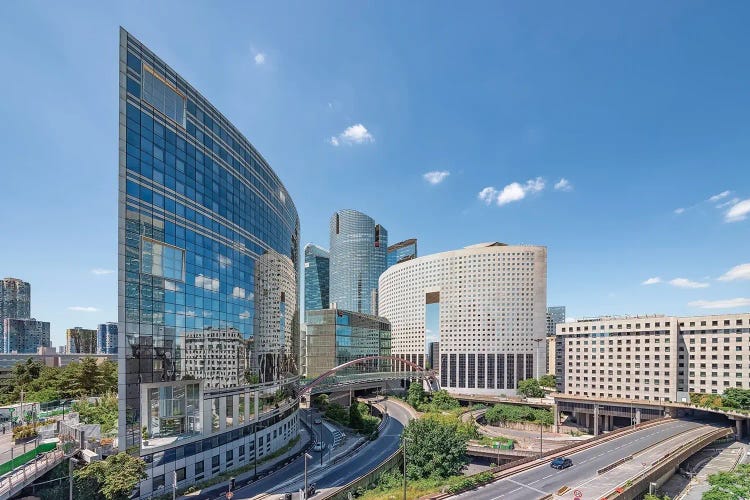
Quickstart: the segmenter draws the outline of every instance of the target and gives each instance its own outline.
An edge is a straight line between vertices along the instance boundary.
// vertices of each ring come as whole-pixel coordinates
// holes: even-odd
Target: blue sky
[[[371,215],[388,229],[392,242],[417,236],[421,255],[490,240],[546,245],[549,251],[548,302],[567,305],[569,316],[640,313],[692,314],[750,310],[750,265],[729,271],[750,261],[750,175],[749,66],[748,2],[474,2],[457,7],[456,2],[65,2],[7,1],[0,6],[0,93],[2,216],[0,220],[0,273],[32,282],[32,315],[52,322],[53,345],[62,345],[66,327],[117,319],[116,267],[118,26],[123,25],[169,63],[231,119],[268,160],[290,191],[301,217],[302,241],[328,246],[327,224],[332,211],[353,207]],[[704,309],[735,298],[738,308]],[[650,277],[662,282],[643,286]]]

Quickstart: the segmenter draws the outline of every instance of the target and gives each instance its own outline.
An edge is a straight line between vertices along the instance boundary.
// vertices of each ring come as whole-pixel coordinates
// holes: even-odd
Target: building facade
[[[128,32],[120,30],[119,143],[119,322],[119,448],[145,458],[149,477],[140,484],[140,496],[168,493],[174,471],[179,487],[215,476],[276,451],[298,432],[297,405],[293,400],[278,402],[278,408],[264,410],[264,392],[272,393],[297,379],[299,318],[298,306],[299,220],[293,201],[277,175],[247,139],[191,85]],[[260,386],[256,349],[267,349],[254,340],[256,335],[263,339],[274,338],[272,358],[276,363],[264,365],[275,378]]]
[[[69,354],[94,354],[98,353],[97,340],[97,330],[87,329],[80,327],[75,327],[66,330],[66,352]]]
[[[378,314],[377,305],[378,279],[386,268],[386,256],[388,244],[388,236],[385,228],[363,213],[349,209],[337,211],[330,219],[330,306],[340,309],[374,315]]]
[[[417,257],[417,239],[411,238],[394,244],[388,247],[387,252],[387,267],[391,267],[397,263],[412,259]]]
[[[366,314],[335,309],[315,310],[306,312],[307,339],[306,343],[307,361],[307,378],[315,378],[329,370],[344,363],[369,356],[391,356],[391,337],[390,324],[383,318]],[[392,363],[387,360],[372,360],[347,368],[337,374],[342,375],[350,373],[382,372],[391,370]]]
[[[556,331],[556,325],[561,323],[565,323],[566,319],[566,310],[565,306],[553,306],[551,307],[547,307],[546,319],[547,323],[547,336],[554,336]]]
[[[3,353],[36,353],[39,347],[50,347],[50,323],[36,320],[37,319],[26,319],[6,318],[3,322],[3,332],[2,336],[3,344]]]
[[[487,394],[514,394],[518,381],[542,375],[545,367],[547,248],[538,246],[510,246],[499,243],[485,243],[457,250],[420,257],[389,268],[380,278],[380,312],[391,324],[393,354],[424,366],[429,344],[438,342],[439,362],[432,368],[439,370],[441,386],[451,392]],[[439,331],[427,336],[426,309],[433,304],[438,305]]]
[[[314,244],[307,244],[304,248],[304,274],[305,306],[304,310],[308,311],[328,308],[330,303],[329,284],[330,255],[328,251]]]
[[[0,281],[0,335],[3,335],[4,323],[4,319],[30,319],[31,315],[31,295],[30,284],[19,279],[13,278],[5,278]]]
[[[111,322],[97,325],[97,353],[102,354],[117,354],[118,330],[118,324],[113,322]]]
[[[557,336],[563,345],[565,371],[557,377],[564,393],[582,396],[622,398],[680,402],[688,402],[690,393],[720,394],[730,387],[750,388],[750,313],[685,317],[663,316],[606,317],[582,320],[557,326]]]

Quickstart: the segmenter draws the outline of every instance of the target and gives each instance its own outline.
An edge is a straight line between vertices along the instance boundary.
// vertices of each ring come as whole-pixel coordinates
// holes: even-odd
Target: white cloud
[[[745,263],[734,267],[724,274],[717,279],[721,281],[746,280],[750,280],[750,263]]]
[[[195,311],[193,310],[187,310],[185,314],[188,317],[195,317],[196,315]]]
[[[674,213],[678,215],[679,215],[685,212],[685,208],[683,208],[681,207],[674,210]]]
[[[250,312],[246,310],[239,314],[239,318],[242,319],[248,319],[250,316]]]
[[[750,307],[750,298],[735,298],[733,299],[715,300],[713,301],[701,300],[689,302],[688,306],[706,309],[728,309],[744,307]]]
[[[565,323],[574,323],[578,320],[576,318],[568,317],[566,317]]]
[[[662,279],[659,277],[652,277],[640,283],[643,285],[650,285],[657,284],[662,282]]]
[[[737,204],[740,201],[739,198],[735,197],[731,199],[720,204],[715,207],[719,209],[724,208]]]
[[[725,217],[725,222],[736,222],[744,220],[747,218],[748,213],[750,213],[750,199],[744,199],[746,200],[739,201],[735,204],[726,212]]]
[[[232,262],[230,258],[222,255],[219,256],[219,261],[221,268],[226,268],[230,266],[231,266]]]
[[[203,288],[207,290],[214,291],[218,291],[220,283],[219,279],[206,277],[200,274],[195,277],[195,286]]]
[[[68,310],[79,312],[95,312],[99,311],[99,309],[91,306],[71,306],[67,308],[69,309]]]
[[[109,269],[100,268],[96,268],[91,270],[91,273],[95,275],[106,275],[114,273],[116,271]]]
[[[361,144],[374,142],[374,138],[362,123],[358,123],[347,128],[337,136],[333,136],[329,139],[329,143],[334,146],[338,146],[343,143],[351,145],[356,144]]]
[[[244,288],[238,287],[234,287],[233,289],[232,296],[236,298],[245,299],[246,297],[246,291]]]
[[[554,186],[554,189],[560,191],[571,191],[573,188],[572,184],[565,178],[561,178]]]
[[[716,202],[730,195],[731,191],[727,190],[712,196],[707,200],[710,202]]]
[[[500,191],[491,186],[486,187],[478,193],[478,198],[488,205],[494,201],[500,206],[513,202],[521,200],[526,197],[527,194],[541,192],[545,187],[545,180],[541,177],[526,181],[523,185],[517,182],[512,183],[507,185]]]
[[[266,57],[264,53],[260,52],[259,52],[255,54],[254,59],[256,65],[261,65],[265,64],[266,60]]]
[[[479,199],[484,202],[488,205],[492,203],[496,198],[499,192],[493,187],[484,187],[478,194]]]
[[[431,171],[423,174],[423,178],[429,183],[433,185],[439,184],[446,178],[450,175],[450,171]]]
[[[670,284],[676,287],[683,288],[697,289],[698,288],[705,288],[710,285],[707,283],[691,281],[691,280],[684,278],[676,278],[669,281]]]

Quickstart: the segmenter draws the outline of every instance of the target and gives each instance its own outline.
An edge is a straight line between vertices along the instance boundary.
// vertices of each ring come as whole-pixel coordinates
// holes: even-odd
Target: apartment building
[[[572,395],[668,401],[689,401],[689,393],[705,393],[720,394],[729,387],[750,388],[750,313],[685,317],[667,316],[601,317],[557,325],[557,335],[563,351],[562,373],[557,373],[561,391]]]

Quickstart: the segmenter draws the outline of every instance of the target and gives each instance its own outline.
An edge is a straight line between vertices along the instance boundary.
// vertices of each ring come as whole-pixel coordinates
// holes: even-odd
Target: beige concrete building
[[[691,392],[720,394],[728,387],[750,388],[750,313],[692,317],[658,316],[610,317],[586,319],[557,326],[558,342],[562,343],[564,361],[557,365],[563,369],[557,374],[563,393],[580,396],[686,402]]]
[[[554,374],[555,372],[556,357],[555,346],[555,336],[551,336],[546,338],[547,346],[547,355],[546,370],[545,374]]]
[[[540,246],[512,246],[494,242],[470,246],[462,249],[424,256],[393,265],[382,274],[379,281],[379,311],[391,324],[393,354],[424,366],[436,350],[440,358],[431,362],[432,368],[439,371],[441,386],[451,392],[479,394],[514,394],[519,380],[542,376],[546,370],[546,311],[547,249]],[[438,308],[432,312],[438,319],[437,331],[427,330],[428,308]]]

